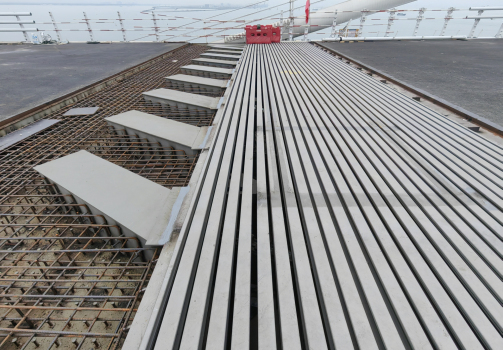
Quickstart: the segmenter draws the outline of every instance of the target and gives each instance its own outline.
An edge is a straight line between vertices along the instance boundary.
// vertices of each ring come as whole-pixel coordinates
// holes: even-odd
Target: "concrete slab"
[[[223,60],[227,60],[238,61],[240,58],[240,56],[234,55],[229,55],[213,53],[204,53],[200,55],[200,57],[205,58],[219,59]]]
[[[0,121],[4,120],[82,88],[183,45],[183,43],[120,43],[93,45],[74,43],[66,45],[0,45],[0,82],[9,82],[8,84],[0,83]]]
[[[242,45],[236,45],[214,44],[212,45],[208,45],[210,48],[215,49],[221,49],[238,51],[242,51],[244,50],[244,46]]]
[[[74,116],[91,115],[97,112],[99,108],[100,107],[85,107],[83,108],[73,108],[69,110],[64,114],[62,115],[67,116]]]
[[[233,69],[237,66],[237,61],[223,60],[204,58],[195,58],[197,59],[192,59],[192,63],[207,66],[209,66],[221,68]]]
[[[203,111],[212,112],[217,109],[220,98],[210,97],[168,89],[162,88],[142,93],[146,101],[150,101],[154,103],[158,103],[162,105],[166,105],[180,109],[187,109],[192,112]]]
[[[180,90],[188,92],[195,90],[202,92],[220,93],[227,88],[228,81],[226,80],[214,79],[201,77],[192,75],[177,74],[172,76],[166,77],[166,84],[168,88]]]
[[[503,71],[500,66],[503,61],[503,40],[490,40],[446,41],[430,41],[368,42],[355,44],[321,43],[325,46],[383,72],[397,79],[488,119],[493,122],[503,126],[503,83]]]
[[[229,55],[237,55],[239,56],[243,53],[239,51],[230,50],[218,49],[211,49],[205,52],[210,53],[222,54]]]
[[[180,67],[181,74],[193,75],[210,78],[219,79],[230,79],[233,73],[233,69],[220,68],[214,67],[210,67],[199,65],[189,65]]]
[[[184,150],[187,155],[194,155],[205,146],[205,143],[208,127],[198,127],[138,111],[128,111],[105,119],[109,125],[111,125],[121,134],[137,135],[150,141],[159,143],[163,147],[171,147],[177,150]]]
[[[80,151],[35,167],[34,169],[54,183],[63,194],[72,194],[77,202],[88,206],[92,214],[97,216],[101,215],[105,218],[108,225],[117,225],[121,231],[112,229],[112,235],[122,234],[132,237],[138,237],[141,245],[161,245],[169,241],[170,232],[169,225],[174,223],[187,188],[178,188],[168,189],[123,168],[85,151]]]
[[[52,126],[61,120],[49,119],[45,120],[40,120],[36,122],[21,129],[15,131],[0,138],[0,151],[9,147],[13,145],[18,142],[22,141],[31,136],[35,134]]]

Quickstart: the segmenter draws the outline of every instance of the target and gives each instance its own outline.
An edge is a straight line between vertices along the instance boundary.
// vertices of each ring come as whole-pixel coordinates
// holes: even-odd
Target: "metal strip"
[[[41,120],[27,126],[21,129],[6,135],[0,138],[0,151],[5,149],[34,135],[41,131],[42,131],[61,121],[59,120],[45,119],[47,120]]]
[[[177,260],[159,334],[151,343],[157,349],[282,348],[286,349],[411,348],[479,349],[503,347],[503,229],[503,149],[412,100],[306,42],[268,45],[247,45],[237,70],[232,94],[226,103],[220,132],[210,150],[212,156],[200,186],[200,194],[192,205],[193,217],[184,225],[187,235],[177,254]]]

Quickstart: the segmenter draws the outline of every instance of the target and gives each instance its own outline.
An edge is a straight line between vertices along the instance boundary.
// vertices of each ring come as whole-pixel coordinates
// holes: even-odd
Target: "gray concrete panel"
[[[233,73],[233,69],[229,69],[213,67],[208,67],[200,65],[187,65],[180,68],[181,73],[184,74],[194,75],[211,78],[222,79],[230,79]]]
[[[172,76],[166,77],[166,84],[168,88],[170,88],[189,92],[195,90],[202,92],[220,93],[225,90],[229,82],[225,80],[213,79],[190,75],[178,74]]]
[[[195,58],[197,59],[192,59],[192,63],[207,66],[222,68],[234,69],[237,65],[237,61],[221,60],[205,58]]]
[[[216,110],[220,99],[218,98],[204,96],[173,90],[161,88],[143,93],[145,100],[163,105],[167,105],[173,108],[183,109],[187,109],[190,111],[196,111],[200,110],[205,111],[209,111]]]
[[[209,47],[213,49],[217,49],[230,50],[243,52],[244,46],[242,45],[236,45],[214,44],[210,44]]]
[[[197,154],[198,150],[204,147],[208,127],[198,127],[138,111],[129,111],[121,114],[105,118],[108,124],[112,125],[120,134],[125,133],[131,135],[137,135],[141,138],[145,138],[152,142],[157,142],[163,147],[167,148],[171,147],[176,150],[183,150],[186,154],[191,155]]]
[[[168,189],[90,153],[86,151],[80,151],[35,167],[34,169],[54,183],[63,194],[72,194],[79,203],[86,203],[94,215],[103,215],[109,225],[118,225],[125,236],[138,236],[142,245],[161,245],[167,242],[171,233],[167,229],[170,222],[174,222],[186,190],[181,191],[181,188]],[[113,233],[119,234],[118,230]]]
[[[203,58],[209,58],[216,59],[227,60],[238,61],[240,58],[240,56],[234,55],[228,55],[213,53],[204,53],[200,55]]]
[[[218,54],[231,55],[235,55],[239,56],[243,53],[241,52],[232,50],[216,49],[211,49],[205,52]]]

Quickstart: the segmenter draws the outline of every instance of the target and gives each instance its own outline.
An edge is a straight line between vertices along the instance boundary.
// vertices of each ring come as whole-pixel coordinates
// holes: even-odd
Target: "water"
[[[56,22],[71,22],[64,24],[57,23],[63,41],[89,41],[90,37],[84,20],[83,11],[91,20],[94,41],[122,41],[123,38],[117,12],[121,14],[125,28],[139,30],[126,32],[127,41],[155,41],[155,36],[151,14],[141,14],[142,11],[149,9],[149,6],[90,6],[40,5],[0,5],[0,12],[32,12],[34,16],[21,18],[37,21],[35,25],[24,25],[28,27],[36,27],[56,39],[56,34],[48,12],[52,12]],[[247,14],[251,14],[248,18],[263,18],[269,16],[275,19],[263,19],[262,23],[274,22],[280,17],[279,12],[284,9],[286,17],[287,4],[272,9],[273,6],[284,2],[279,0],[270,0],[268,10],[258,9],[250,9],[234,11],[210,11],[162,12],[158,13],[158,23],[161,33],[160,40],[175,41],[209,42],[222,39],[221,34],[234,34],[242,31],[244,24],[226,23],[217,24],[201,22],[190,24],[195,27],[207,27],[211,25],[218,28],[235,26],[241,28],[218,32],[214,30],[177,30],[170,28],[195,22],[189,19],[171,19],[165,15],[183,17],[206,18],[213,16],[221,20],[230,20]],[[445,35],[468,35],[474,21],[460,18],[477,15],[477,11],[456,11],[453,15],[454,19],[449,22]],[[426,19],[421,24],[417,35],[439,35],[443,25],[446,11],[439,12],[427,12],[425,18],[437,18],[434,20]],[[409,36],[413,34],[417,12],[407,12],[405,16],[399,16],[392,27],[389,36]],[[368,17],[363,30],[363,36],[385,36],[388,14],[380,13]],[[476,35],[494,37],[498,31],[503,20],[482,20],[477,27]],[[0,41],[24,41],[23,33],[0,33]],[[331,27],[308,35],[311,40],[321,39],[329,36]],[[332,5],[335,1],[312,2],[312,9],[320,9]],[[399,7],[399,9],[417,9],[424,5],[420,1]],[[503,16],[503,11],[489,11],[482,16],[496,15]],[[350,28],[358,29],[360,20],[351,21]],[[294,13],[301,17],[304,9],[299,9]],[[446,1],[436,8],[447,8]],[[15,17],[3,17],[2,20],[15,20]],[[196,37],[209,34],[215,35],[207,38]],[[0,25],[0,27],[18,27],[15,25]],[[295,5],[300,7],[301,0]],[[478,6],[475,0],[473,6]]]

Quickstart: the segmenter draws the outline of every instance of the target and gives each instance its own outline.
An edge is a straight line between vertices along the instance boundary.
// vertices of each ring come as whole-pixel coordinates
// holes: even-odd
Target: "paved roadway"
[[[400,80],[444,99],[503,126],[503,65],[503,40],[476,40],[472,41],[440,41],[394,42],[336,43],[323,43],[328,47],[336,50],[343,54],[386,73]]]
[[[0,121],[49,101],[117,73],[182,45],[177,43],[168,44],[162,43],[124,43],[91,45],[82,43],[83,44],[53,45],[0,45],[0,100]]]

